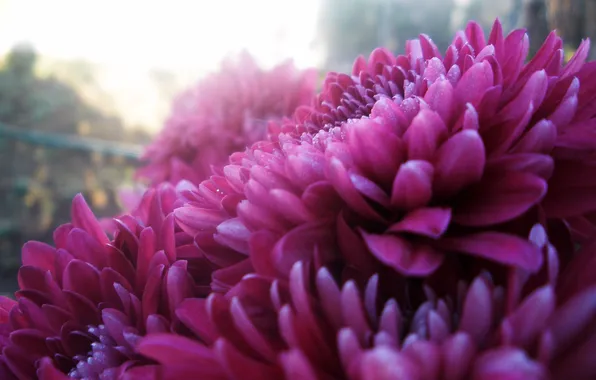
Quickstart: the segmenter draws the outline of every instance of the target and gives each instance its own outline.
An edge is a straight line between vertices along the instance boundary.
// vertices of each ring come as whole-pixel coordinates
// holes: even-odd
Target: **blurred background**
[[[247,50],[266,68],[292,57],[298,67],[316,66],[322,74],[330,70],[348,72],[356,55],[368,53],[378,45],[402,53],[405,40],[427,33],[443,51],[449,44],[455,31],[462,28],[467,20],[475,19],[488,31],[497,16],[507,31],[519,26],[529,28],[533,53],[551,29],[557,28],[567,43],[567,53],[572,54],[582,38],[596,36],[596,23],[585,22],[596,19],[596,0],[224,0],[216,1],[158,0],[146,1],[86,0],[0,0],[0,292],[10,292],[15,285],[16,271],[20,263],[20,247],[27,240],[51,241],[52,231],[56,226],[69,220],[71,198],[81,191],[98,216],[111,216],[118,212],[117,188],[131,184],[143,148],[160,129],[175,94],[216,69],[225,55]]]

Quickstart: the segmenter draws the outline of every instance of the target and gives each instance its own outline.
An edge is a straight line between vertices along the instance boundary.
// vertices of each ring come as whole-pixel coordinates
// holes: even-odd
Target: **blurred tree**
[[[560,35],[564,37],[566,43],[576,46],[579,44],[584,36],[585,19],[584,14],[586,2],[585,0],[548,0],[549,19],[552,27],[556,28]]]
[[[498,1],[478,0],[470,0],[465,11],[465,14],[463,22],[467,22],[469,20],[473,20],[479,23],[487,34],[490,31],[495,19],[499,18],[505,31],[508,31],[519,26],[522,7],[521,0],[502,0]],[[462,25],[457,27],[462,27]]]
[[[548,9],[550,24],[551,28],[556,28],[559,34],[565,41],[567,50],[575,50],[582,40],[588,37],[596,41],[596,27],[595,23],[596,17],[596,5],[594,0],[548,0]],[[596,52],[593,48],[590,54],[590,59],[596,59]]]
[[[545,0],[523,0],[523,22],[528,31],[530,38],[530,56],[533,56],[538,50],[549,33],[550,31],[547,18],[548,14],[547,9],[547,5]]]
[[[415,2],[408,0],[323,0],[319,21],[319,33],[326,56],[325,67],[329,69],[344,71],[348,71],[354,59],[361,54],[367,55],[375,48],[381,46],[386,47],[394,51],[402,52],[404,48],[404,42],[408,39],[416,38],[420,33],[425,33],[431,37],[441,50],[445,49],[451,40],[451,15],[453,7],[453,0],[419,0]]]
[[[596,0],[585,0],[586,3],[585,8],[585,16],[586,20],[590,20],[590,22],[586,22],[585,29],[585,37],[589,37],[593,44],[596,44]],[[589,58],[592,60],[596,60],[596,47],[592,47]]]

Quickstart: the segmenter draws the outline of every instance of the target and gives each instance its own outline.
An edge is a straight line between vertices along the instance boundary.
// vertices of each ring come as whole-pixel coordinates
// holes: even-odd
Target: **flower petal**
[[[455,194],[465,187],[480,180],[483,173],[486,160],[486,155],[483,142],[477,131],[468,129],[460,132],[449,138],[439,149],[435,157],[434,163],[435,173],[433,181],[433,187],[434,191],[442,196],[447,197]]]
[[[447,250],[466,253],[485,258],[489,260],[504,264],[523,268],[532,272],[537,271],[542,264],[543,256],[540,248],[526,239],[505,233],[488,231],[464,236],[456,238],[445,238],[440,241],[441,247]]]
[[[398,209],[411,210],[426,205],[432,198],[432,180],[434,172],[433,166],[428,161],[412,160],[401,165],[394,180],[392,189],[391,200],[391,206]]]
[[[425,276],[435,271],[443,261],[444,255],[427,246],[421,245],[413,245],[401,238],[391,235],[379,235],[369,234],[362,232],[362,235],[369,249],[374,256],[382,262],[400,273],[410,276]]]
[[[423,208],[417,209],[405,215],[401,221],[392,225],[388,228],[387,232],[406,232],[438,239],[447,229],[451,219],[451,209],[447,208],[437,208]]]
[[[505,222],[519,216],[537,204],[546,193],[547,185],[544,179],[532,174],[520,172],[509,172],[501,175],[493,175],[472,186],[466,191],[462,193],[459,200],[453,210],[453,221],[459,224],[469,226],[486,226]]]

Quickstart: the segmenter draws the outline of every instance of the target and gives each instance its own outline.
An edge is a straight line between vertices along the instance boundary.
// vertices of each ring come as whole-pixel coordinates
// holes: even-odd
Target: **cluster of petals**
[[[186,300],[178,308],[197,316],[188,327],[202,340],[207,336],[219,335],[210,351],[191,338],[159,334],[146,337],[138,344],[139,351],[162,364],[164,372],[190,378],[205,375],[205,366],[188,364],[217,360],[222,371],[227,379],[344,379],[361,380],[406,379],[410,380],[567,379],[589,380],[596,376],[593,354],[596,344],[596,280],[593,275],[596,268],[596,242],[588,243],[569,263],[560,262],[555,248],[548,242],[543,228],[538,224],[531,230],[530,239],[541,248],[544,264],[536,274],[511,266],[501,281],[482,271],[470,282],[460,281],[457,292],[441,296],[427,283],[422,298],[413,293],[401,301],[385,297],[377,275],[370,278],[363,288],[351,280],[342,283],[329,269],[322,268],[313,273],[312,266],[299,262],[294,264],[287,279],[278,279],[257,275],[248,275],[225,295],[214,294],[206,300]]]
[[[478,24],[471,23],[457,35],[443,57],[427,36],[408,42],[405,55],[395,56],[382,48],[373,52],[368,61],[361,57],[355,62],[352,75],[329,73],[319,96],[310,110],[299,109],[291,123],[278,124],[279,136],[255,144],[243,152],[234,153],[222,173],[204,181],[194,192],[196,200],[174,211],[181,228],[193,236],[205,233],[213,237],[206,243],[196,242],[204,252],[226,252],[226,257],[236,256],[238,272],[228,278],[240,279],[240,269],[269,276],[287,276],[296,261],[314,261],[318,266],[342,264],[348,276],[367,278],[376,273],[396,273],[412,277],[426,277],[436,272],[451,254],[462,254],[482,263],[489,262],[535,271],[543,264],[539,247],[525,239],[533,224],[540,222],[547,226],[552,236],[565,236],[569,225],[576,241],[581,241],[592,233],[591,214],[596,207],[594,146],[596,119],[596,63],[585,63],[590,42],[582,43],[571,60],[564,65],[562,41],[552,32],[534,57],[526,63],[529,36],[522,30],[515,30],[505,37],[497,20],[487,40]],[[560,254],[569,255],[569,241],[560,248]]]
[[[153,363],[136,352],[135,345],[141,335],[162,332],[180,332],[181,321],[175,311],[178,304],[188,297],[206,297],[210,291],[209,263],[201,264],[198,249],[191,243],[179,238],[180,231],[176,229],[173,214],[163,215],[162,208],[168,208],[168,191],[154,189],[146,193],[144,210],[138,217],[126,216],[117,220],[113,238],[108,237],[80,194],[73,201],[71,223],[60,226],[54,233],[54,246],[38,242],[27,242],[21,251],[23,264],[18,273],[19,289],[14,300],[3,297],[0,301],[0,349],[0,374],[2,379],[62,379],[70,378],[93,379],[122,378],[130,368]]]
[[[140,172],[152,180],[152,186],[133,201],[128,214],[100,224],[80,195],[73,200],[72,222],[55,229],[54,246],[32,241],[24,245],[16,300],[0,297],[0,379],[217,379],[481,380],[502,379],[556,380],[596,378],[596,239],[596,63],[586,63],[590,42],[584,41],[566,64],[561,39],[551,33],[535,56],[528,60],[528,35],[519,29],[505,36],[497,20],[487,39],[477,23],[469,23],[442,55],[427,36],[406,43],[406,55],[395,56],[382,48],[355,62],[352,74],[329,73],[315,102],[305,108],[314,88],[313,71],[298,72],[290,63],[265,73],[248,55],[181,96],[164,131],[146,153],[151,163]]]
[[[279,65],[269,70],[261,69],[252,56],[245,52],[234,59],[230,58],[223,62],[221,71],[209,75],[193,87],[180,94],[175,100],[171,113],[160,134],[147,149],[144,157],[149,164],[138,172],[138,176],[149,179],[153,185],[168,181],[175,184],[184,179],[196,184],[212,175],[212,166],[225,165],[230,154],[266,137],[268,122],[290,116],[298,106],[310,104],[315,90],[317,75],[315,70],[299,70],[290,62]]]

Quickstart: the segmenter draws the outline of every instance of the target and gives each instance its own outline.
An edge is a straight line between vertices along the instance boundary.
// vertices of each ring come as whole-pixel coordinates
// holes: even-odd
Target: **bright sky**
[[[303,68],[318,64],[318,55],[314,46],[319,0],[71,0],[0,0],[0,55],[9,51],[18,42],[30,42],[41,55],[56,59],[81,59],[100,64],[107,69],[100,79],[101,87],[111,95],[119,114],[128,125],[139,124],[154,130],[161,127],[161,121],[169,111],[169,102],[163,103],[150,77],[150,70],[154,68],[164,69],[194,79],[209,71],[215,70],[225,54],[243,49],[249,50],[264,67],[270,66],[292,57],[296,65]]]
[[[6,51],[17,42],[30,40],[41,53],[62,58],[85,58],[89,60],[138,68],[157,66],[166,68],[197,67],[213,68],[227,52],[247,48],[265,64],[269,65],[292,55],[299,66],[316,65],[317,57],[312,46],[319,0],[134,0],[0,0],[0,51]]]
[[[149,73],[152,68],[161,68],[193,78],[215,69],[226,53],[246,48],[265,66],[271,66],[292,56],[298,67],[317,66],[320,58],[314,43],[320,0],[9,0],[0,0],[0,56],[18,42],[31,42],[40,53],[51,58],[73,59],[78,58],[102,64],[109,68],[108,73],[101,78],[101,87],[112,95],[121,117],[129,124],[141,124],[153,129],[160,128],[162,119],[168,112],[169,104],[162,104]],[[455,0],[460,4],[469,0]]]

